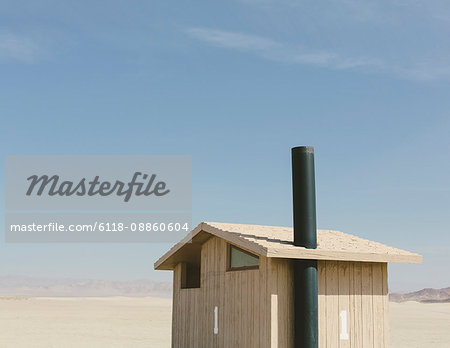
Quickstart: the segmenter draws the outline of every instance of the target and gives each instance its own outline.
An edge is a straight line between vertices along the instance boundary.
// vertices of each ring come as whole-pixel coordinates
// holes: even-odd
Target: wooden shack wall
[[[368,348],[388,347],[389,343],[387,263],[348,262],[336,261],[318,261],[319,315],[319,347],[336,348],[357,348],[361,347]],[[342,310],[347,311],[348,340],[340,339],[341,327],[342,323],[339,315]]]
[[[261,256],[259,270],[227,271],[227,243],[220,238],[212,237],[203,244],[201,252],[201,287],[194,289],[180,289],[181,279],[181,264],[177,265],[174,272],[173,312],[172,335],[172,347],[194,348],[201,347],[262,347],[269,347],[270,337],[269,283],[268,278],[268,259]],[[218,335],[214,334],[214,306],[218,306]]]
[[[261,257],[259,270],[227,271],[227,242],[217,237],[213,237],[203,244],[201,254],[201,287],[196,289],[180,289],[181,279],[181,264],[177,265],[174,272],[172,347],[240,347],[281,348],[294,346],[293,277],[292,260]],[[388,347],[387,266],[383,263],[369,263],[326,261],[318,261],[319,309],[319,346],[328,348],[355,347]],[[347,310],[349,340],[339,340],[340,326],[339,314],[341,310]],[[218,306],[218,335],[214,334],[214,306]]]

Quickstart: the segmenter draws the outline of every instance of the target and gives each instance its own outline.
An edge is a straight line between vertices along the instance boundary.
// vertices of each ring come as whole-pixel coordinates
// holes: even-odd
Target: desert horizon
[[[0,276],[0,324],[3,329],[0,339],[0,347],[78,347],[82,346],[103,347],[159,347],[163,348],[171,346],[172,296],[172,282],[161,282],[149,280],[123,281],[45,278],[14,276]],[[427,347],[443,347],[449,345],[450,337],[448,330],[450,323],[450,287],[441,289],[425,289],[408,293],[390,293],[390,347],[396,348]]]
[[[150,279],[125,280],[90,279],[47,277],[35,277],[16,275],[0,275],[0,296],[19,297],[109,297],[113,296],[134,297],[153,297],[170,298],[172,295],[172,281],[158,281]],[[416,301],[426,303],[441,302],[450,302],[450,286],[438,289],[432,288],[424,288],[412,291],[394,291],[389,293],[389,301],[394,302]]]
[[[170,298],[109,296],[99,297],[22,297],[0,296],[0,324],[2,328],[0,339],[0,347],[37,347],[78,347],[82,346],[99,347],[148,347],[165,348],[171,346],[171,318],[172,304]],[[441,347],[448,346],[450,339],[448,328],[450,321],[450,303],[420,303],[413,300],[400,303],[390,302],[390,347],[397,348],[426,347]]]

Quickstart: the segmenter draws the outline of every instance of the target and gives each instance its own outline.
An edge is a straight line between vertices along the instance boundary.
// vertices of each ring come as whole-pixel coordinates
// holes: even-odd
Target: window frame
[[[201,265],[196,265],[190,264],[187,262],[181,262],[180,275],[180,290],[193,289],[200,289],[201,287]],[[196,274],[195,281],[193,281],[193,275],[192,271],[198,272],[198,274]]]
[[[250,252],[235,245],[228,243],[227,248],[227,266],[226,271],[228,272],[232,271],[253,270],[259,269],[259,266],[260,256],[251,252]],[[231,249],[234,248],[241,252],[256,258],[258,259],[258,265],[250,266],[235,267],[231,267]]]

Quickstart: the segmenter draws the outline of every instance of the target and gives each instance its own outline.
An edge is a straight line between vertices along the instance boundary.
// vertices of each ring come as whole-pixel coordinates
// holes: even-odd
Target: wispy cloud
[[[41,48],[37,43],[32,40],[28,38],[17,35],[7,32],[0,31],[0,62],[5,61],[16,61],[24,63],[31,63],[35,61],[40,57],[42,52]]]
[[[242,33],[231,32],[206,28],[190,28],[185,31],[192,37],[207,42],[220,47],[235,48],[246,50],[252,50],[263,51],[275,48],[281,46],[274,41],[257,36],[241,34]]]
[[[372,69],[377,68],[381,68],[382,64],[379,60],[368,57],[345,57],[332,52],[318,51],[309,50],[303,47],[282,43],[269,39],[258,36],[235,32],[225,31],[207,28],[190,28],[185,31],[191,37],[203,41],[214,46],[233,49],[255,53],[267,59],[281,62],[303,64],[329,68],[337,70],[341,70],[354,69],[363,67]]]
[[[388,66],[386,70],[402,78],[412,80],[426,81],[437,80],[446,80],[450,79],[450,65],[434,63],[431,61],[426,61],[428,62],[418,63],[413,66],[407,67],[396,65]]]
[[[204,42],[210,45],[223,48],[239,50],[239,51],[252,53],[269,60],[294,64],[308,65],[336,70],[355,70],[373,73],[384,73],[396,76],[403,79],[420,80],[450,79],[450,65],[444,64],[438,64],[430,60],[416,64],[404,65],[396,63],[390,63],[382,59],[376,57],[356,56],[347,56],[329,51],[312,50],[302,46],[280,42],[259,36],[208,28],[190,28],[185,31],[190,37]]]

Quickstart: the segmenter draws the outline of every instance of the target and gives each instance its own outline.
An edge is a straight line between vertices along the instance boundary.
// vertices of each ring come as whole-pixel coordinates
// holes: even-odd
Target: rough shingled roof
[[[334,260],[351,261],[378,262],[421,263],[422,259],[420,255],[388,246],[338,231],[330,230],[317,230],[318,249],[308,249],[293,245],[293,229],[289,227],[282,227],[238,224],[207,222],[203,222],[172,248],[155,263],[155,269],[173,269],[183,256],[191,251],[198,250],[204,242],[213,235],[257,254],[268,257],[300,259]]]

